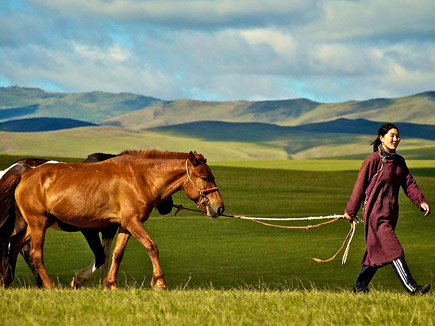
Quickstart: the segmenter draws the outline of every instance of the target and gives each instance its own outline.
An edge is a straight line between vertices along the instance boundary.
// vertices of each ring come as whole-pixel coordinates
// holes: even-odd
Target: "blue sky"
[[[303,97],[322,102],[331,102],[386,97],[398,97],[435,89],[435,1],[407,0],[350,0],[346,1],[290,0],[255,1],[251,0],[61,0],[0,0],[0,86],[13,86],[39,87],[51,91],[80,92],[84,91],[131,92],[169,100],[184,98],[203,100],[262,100],[287,99]]]

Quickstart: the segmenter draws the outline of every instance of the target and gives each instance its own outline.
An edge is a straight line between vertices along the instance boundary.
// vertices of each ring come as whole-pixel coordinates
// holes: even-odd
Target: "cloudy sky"
[[[343,0],[337,1],[301,0],[63,0],[0,0],[0,86],[15,86],[38,87],[51,91],[79,92],[83,91],[132,92],[168,100],[184,98],[206,100],[250,100],[304,98],[325,102],[368,99],[378,97],[398,97],[435,89],[435,0]]]

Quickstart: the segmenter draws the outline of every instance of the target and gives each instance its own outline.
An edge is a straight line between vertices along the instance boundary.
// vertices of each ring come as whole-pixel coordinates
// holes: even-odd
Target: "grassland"
[[[107,126],[103,127],[88,127],[47,132],[21,133],[0,132],[0,154],[27,156],[85,157],[89,154],[95,152],[118,153],[124,150],[129,149],[156,148],[155,149],[187,152],[193,149],[205,155],[210,160],[228,160],[232,159],[247,160],[272,158],[277,159],[287,159],[287,154],[283,148],[264,144],[232,142],[212,142],[194,138],[169,135],[157,132],[141,131],[130,131],[119,128]]]
[[[188,290],[173,290],[165,292],[155,292],[139,289],[128,289],[115,292],[106,292],[94,289],[75,291],[67,290],[41,291],[31,289],[0,291],[2,313],[0,317],[3,326],[28,325],[69,325],[73,326],[92,325],[98,326],[103,325],[219,325],[385,325],[433,325],[433,312],[434,296],[417,298],[389,291],[376,291],[366,296],[355,296],[345,291],[334,292],[310,290],[294,291],[290,290],[272,291],[261,288],[248,290],[235,289],[224,291],[212,289]]]
[[[325,158],[332,159],[336,158],[361,159],[369,153],[371,149],[370,143],[374,138],[370,136],[341,134],[309,133],[298,133],[292,136],[274,139],[253,140],[245,141],[236,137],[235,140],[212,140],[207,137],[196,138],[188,135],[183,135],[160,131],[133,131],[115,127],[103,126],[105,127],[85,127],[66,130],[27,133],[19,132],[0,132],[0,154],[27,156],[85,157],[89,154],[95,152],[118,153],[127,149],[154,148],[164,150],[188,152],[193,149],[203,154],[211,161],[230,161],[275,160]],[[415,139],[409,138],[402,141],[399,152],[404,153],[407,159],[435,160],[435,141],[427,139]]]
[[[66,324],[75,325],[92,322],[97,325],[136,323],[147,325],[323,325],[364,325],[369,324],[392,325],[433,325],[435,296],[411,297],[406,294],[390,267],[382,268],[375,277],[370,296],[355,296],[350,292],[360,268],[360,261],[364,246],[362,227],[357,230],[346,265],[341,265],[339,259],[327,264],[316,264],[311,257],[328,258],[340,245],[350,226],[343,220],[315,230],[285,230],[270,228],[246,221],[228,218],[210,219],[200,214],[182,212],[178,217],[153,215],[144,225],[159,247],[162,266],[170,290],[163,293],[155,293],[150,289],[151,267],[150,260],[143,247],[133,238],[128,244],[119,275],[120,292],[99,291],[97,276],[85,289],[77,291],[66,290],[74,270],[88,265],[93,258],[81,234],[48,231],[45,249],[45,261],[48,271],[60,289],[55,291],[35,290],[33,278],[21,259],[17,268],[17,277],[11,290],[0,290],[0,325],[34,324]],[[211,165],[225,202],[227,213],[252,216],[293,217],[312,215],[327,215],[342,212],[350,194],[360,161],[319,161],[293,162],[257,162],[260,168],[241,168],[246,162],[230,162],[225,166]],[[401,213],[397,233],[405,250],[414,278],[421,283],[433,283],[435,254],[433,238],[434,228],[433,217],[424,218],[402,193],[400,200]],[[435,200],[435,169],[431,161],[410,162],[411,170],[430,203]],[[193,207],[182,192],[174,196],[174,202]]]

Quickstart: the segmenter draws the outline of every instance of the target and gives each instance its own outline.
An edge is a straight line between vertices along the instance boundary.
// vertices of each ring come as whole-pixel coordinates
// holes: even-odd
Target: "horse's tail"
[[[7,178],[0,187],[0,253],[1,257],[0,268],[0,284],[1,286],[3,274],[7,271],[9,262],[8,257],[8,249],[9,243],[12,233],[14,229],[15,217],[15,190],[21,180],[21,174],[15,174]]]
[[[14,208],[15,200],[15,190],[21,180],[21,174],[15,174],[9,177],[5,181],[0,187],[0,239],[2,239],[2,232],[7,226],[12,219],[12,227],[15,220],[15,206]]]

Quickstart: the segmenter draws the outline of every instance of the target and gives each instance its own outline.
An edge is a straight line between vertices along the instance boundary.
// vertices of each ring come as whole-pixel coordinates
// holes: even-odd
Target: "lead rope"
[[[356,224],[360,222],[353,221],[351,224],[349,233],[348,233],[343,242],[341,246],[338,250],[333,256],[328,259],[311,258],[318,263],[326,263],[332,261],[340,252],[346,244],[347,241],[347,245],[344,253],[342,258],[342,262],[343,266],[346,263],[350,247],[351,242],[356,228]]]
[[[307,230],[318,227],[335,222],[339,220],[344,218],[343,215],[315,216],[310,217],[294,218],[269,218],[253,217],[249,217],[238,215],[232,215],[222,214],[222,216],[234,218],[239,219],[243,219],[247,220],[263,225],[277,228],[290,229],[303,229]],[[356,228],[356,224],[363,222],[359,217],[355,217],[350,226],[350,230],[344,240],[341,246],[337,252],[331,257],[327,259],[312,258],[313,260],[319,263],[324,263],[332,261],[341,251],[346,244],[346,248],[343,255],[342,260],[342,264],[346,263],[351,244]],[[267,223],[262,221],[266,220],[269,221],[290,221],[313,220],[317,220],[320,219],[331,219],[330,221],[322,222],[317,224],[304,226],[288,226],[278,225]],[[174,215],[176,216],[181,210],[185,210],[202,213],[206,213],[204,211],[195,209],[186,208],[181,205],[172,205],[177,209]]]

